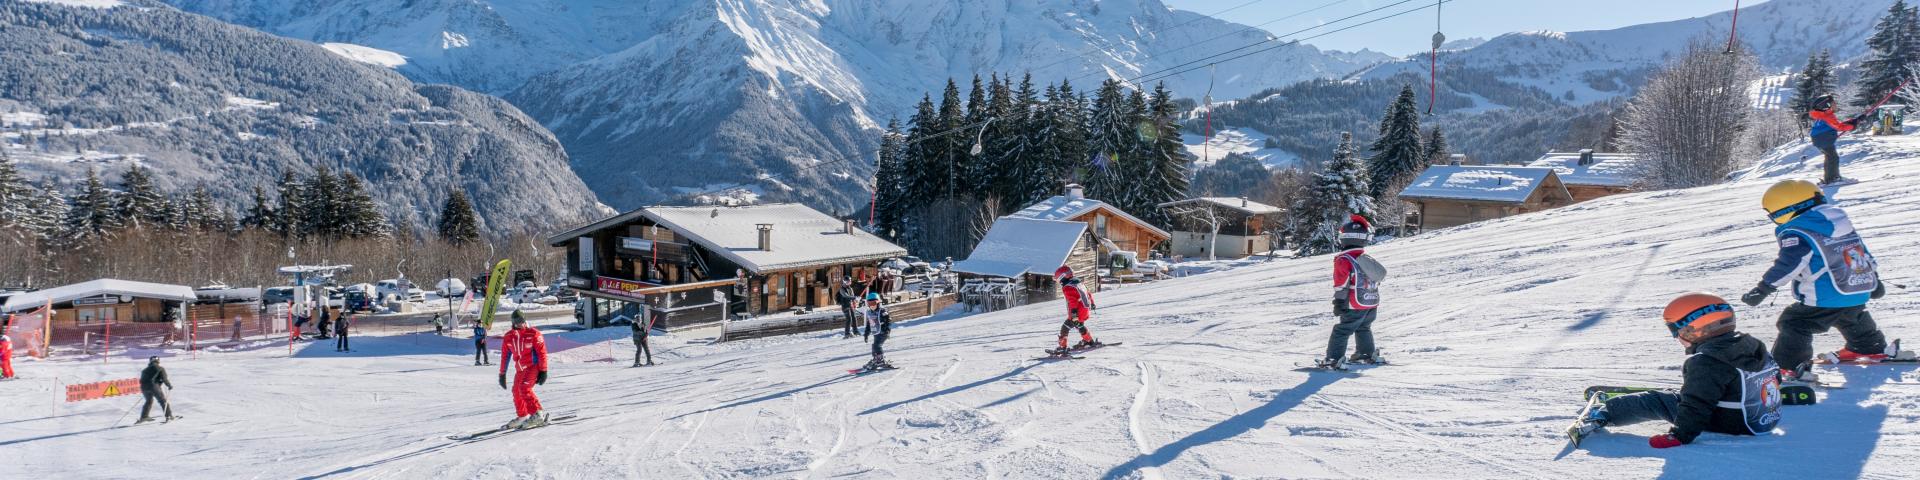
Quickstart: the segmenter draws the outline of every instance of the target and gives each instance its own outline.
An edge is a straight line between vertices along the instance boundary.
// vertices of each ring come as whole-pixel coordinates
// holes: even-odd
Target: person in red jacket
[[[1080,280],[1074,276],[1070,267],[1062,266],[1056,270],[1054,277],[1060,282],[1062,293],[1068,307],[1068,317],[1062,326],[1058,338],[1059,349],[1055,352],[1068,352],[1067,338],[1070,331],[1077,328],[1081,336],[1081,341],[1072,349],[1084,349],[1100,346],[1100,342],[1093,339],[1085,323],[1090,317],[1090,310],[1098,309],[1091,294],[1082,288]]]
[[[4,334],[4,329],[0,329],[0,379],[12,379],[15,375],[11,363],[11,359],[13,347],[10,338]]]
[[[1811,107],[1808,115],[1812,121],[1809,130],[1810,142],[1824,154],[1824,176],[1823,185],[1841,182],[1844,178],[1839,174],[1839,156],[1836,150],[1836,142],[1839,135],[1855,129],[1863,117],[1857,116],[1844,121],[1838,119],[1832,95],[1826,94],[1814,98],[1810,103]]]
[[[513,365],[515,373],[511,390],[517,417],[502,429],[535,428],[546,424],[549,419],[534,393],[533,387],[544,383],[547,378],[548,362],[543,336],[539,331],[529,326],[520,311],[515,310],[512,315],[512,329],[503,336],[499,382],[503,389],[508,389],[507,370],[509,365]]]
[[[1345,250],[1334,258],[1333,283],[1336,288],[1336,296],[1333,301],[1334,311],[1339,320],[1333,329],[1324,358],[1316,361],[1316,366],[1323,368],[1343,368],[1343,363],[1377,363],[1378,359],[1370,324],[1375,320],[1379,302],[1378,279],[1371,277],[1361,263],[1373,261],[1363,251],[1371,237],[1371,224],[1361,215],[1353,215],[1340,229],[1339,243]],[[1356,349],[1353,357],[1343,360],[1349,337],[1353,338]]]

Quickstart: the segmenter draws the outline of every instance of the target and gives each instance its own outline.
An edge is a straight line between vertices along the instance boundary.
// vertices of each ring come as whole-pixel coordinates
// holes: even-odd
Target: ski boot
[[[1099,347],[1105,345],[1097,340],[1089,339],[1083,339],[1074,345],[1070,350],[1085,350]]]
[[[519,426],[517,428],[522,430],[536,428],[547,425],[549,417],[547,412],[543,410],[534,414],[529,416],[527,420]]]
[[[1344,362],[1337,358],[1323,358],[1315,360],[1314,368],[1329,370],[1342,371],[1347,370]]]
[[[1604,402],[1601,395],[1596,394],[1590,397],[1588,403],[1578,414],[1574,422],[1567,430],[1567,435],[1574,447],[1578,447],[1581,441],[1593,432],[1605,427],[1608,422],[1604,409]]]
[[[1806,385],[1817,384],[1820,382],[1818,373],[1812,371],[1812,366],[1811,361],[1800,365],[1794,368],[1781,368],[1781,379],[1784,384],[1799,384]]]
[[[145,417],[143,416],[137,420],[134,424],[136,425],[151,422],[155,420],[150,417]]]
[[[1388,363],[1384,358],[1378,355],[1378,350],[1372,353],[1364,353],[1356,352],[1347,359],[1345,363],[1352,365],[1380,365]]]
[[[162,423],[168,423],[175,420],[182,418],[181,416],[166,416],[162,421]]]
[[[521,428],[532,418],[531,414],[527,416],[519,416],[502,427],[500,428],[503,430],[512,430]]]

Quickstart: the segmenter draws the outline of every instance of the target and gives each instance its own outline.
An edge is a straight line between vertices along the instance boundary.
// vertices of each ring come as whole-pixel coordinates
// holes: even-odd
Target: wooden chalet
[[[587,325],[601,325],[620,316],[632,319],[652,318],[656,328],[675,328],[717,322],[733,314],[759,315],[796,309],[838,308],[831,286],[841,277],[870,278],[876,275],[879,261],[907,254],[904,249],[842,221],[797,203],[744,206],[648,207],[630,211],[549,237],[549,245],[567,248],[567,286],[589,300]]]
[[[1085,197],[1083,188],[1078,185],[1068,185],[1066,194],[1045,199],[1012,214],[1007,217],[1086,223],[1097,242],[1095,246],[1101,259],[1105,259],[1115,251],[1134,251],[1141,259],[1150,258],[1150,253],[1162,243],[1172,238],[1171,234],[1107,203]]]
[[[126,342],[161,340],[175,332],[174,321],[184,319],[186,306],[196,301],[194,289],[184,286],[111,279],[100,279],[18,294],[8,298],[0,310],[10,314],[33,312],[45,308],[51,309],[51,321],[44,333],[49,344],[57,345],[81,343],[83,339],[102,340],[108,336],[124,338]]]
[[[1272,248],[1272,238],[1268,231],[1281,225],[1282,208],[1251,201],[1245,198],[1201,197],[1162,204],[1158,206],[1176,222],[1171,247],[1172,254],[1189,257],[1206,258],[1210,253],[1217,258],[1243,258]]]
[[[1576,203],[1635,190],[1640,165],[1638,157],[1624,153],[1596,153],[1589,149],[1583,149],[1578,152],[1548,152],[1527,166],[1554,169]]]
[[[1049,300],[1058,297],[1058,287],[1052,274],[1061,266],[1069,266],[1083,281],[1083,287],[1097,292],[1101,287],[1097,276],[1098,262],[1097,243],[1086,223],[1009,216],[998,219],[966,259],[954,263],[952,269],[963,281],[963,295],[967,286],[980,285],[982,280],[1005,279],[1019,292],[1007,292],[1009,306]]]
[[[1553,168],[1510,166],[1472,166],[1438,165],[1429,167],[1399,194],[1399,199],[1418,205],[1421,230],[1451,227],[1484,220],[1494,219],[1569,205],[1574,200]]]

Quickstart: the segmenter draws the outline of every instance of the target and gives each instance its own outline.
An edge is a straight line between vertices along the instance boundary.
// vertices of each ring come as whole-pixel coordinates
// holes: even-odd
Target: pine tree
[[[1293,232],[1294,244],[1299,245],[1298,255],[1305,256],[1329,252],[1335,248],[1335,230],[1352,213],[1372,218],[1374,214],[1373,198],[1368,194],[1369,176],[1364,165],[1355,158],[1351,133],[1342,132],[1340,142],[1334,152],[1333,158],[1325,167],[1325,171],[1316,175],[1308,191],[1293,208]]]
[[[252,189],[252,204],[248,208],[245,215],[239,221],[239,228],[257,228],[272,231],[274,227],[276,215],[273,206],[267,199],[264,189],[256,184]]]
[[[273,219],[269,229],[285,238],[304,238],[308,228],[307,213],[309,202],[305,196],[305,183],[300,181],[292,172],[285,172],[276,184],[278,196],[278,207],[274,211]]]
[[[1907,6],[1904,0],[1897,0],[1875,26],[1875,31],[1866,41],[1872,52],[1871,57],[1860,64],[1861,75],[1857,81],[1857,95],[1851,103],[1857,107],[1870,107],[1893,90],[1909,75],[1908,68],[1920,60],[1920,13],[1914,8]]]
[[[130,165],[122,177],[122,186],[115,202],[114,213],[124,225],[131,227],[152,226],[164,226],[172,222],[172,206],[167,198],[154,184],[149,170],[136,164]]]
[[[115,202],[114,195],[100,178],[96,169],[89,168],[87,177],[80,192],[72,199],[64,224],[65,240],[78,241],[99,237],[120,227],[119,218],[115,213]]]
[[[1375,154],[1367,160],[1367,169],[1370,174],[1368,193],[1372,198],[1384,198],[1397,194],[1398,190],[1411,181],[1427,164],[1426,152],[1421,145],[1419,122],[1419,112],[1415,95],[1410,86],[1403,86],[1403,90],[1385,112],[1379,126],[1379,136],[1369,149]]]
[[[1797,121],[1803,129],[1809,125],[1809,118],[1805,115],[1812,110],[1812,100],[1820,96],[1834,93],[1833,67],[1828,50],[1809,55],[1808,61],[1802,72],[1796,75],[1796,84],[1791,98],[1788,103],[1788,107],[1795,115]]]
[[[223,223],[223,209],[213,199],[210,193],[204,184],[195,186],[187,198],[186,206],[189,228],[205,231],[222,231],[232,227]]]
[[[1001,80],[996,76],[990,80],[988,90],[987,117],[993,120],[987,124],[983,142],[983,158],[975,163],[980,189],[979,197],[983,199],[994,199],[1003,202],[1016,195],[1017,188],[1014,179],[1022,151],[1028,119],[1023,105],[1019,104],[1009,80]],[[996,215],[1004,212],[992,212]],[[1003,209],[1009,206],[1002,204]]]
[[[1002,141],[1001,153],[1003,160],[999,182],[999,188],[1003,213],[1017,210],[1037,200],[1029,185],[1037,182],[1029,176],[1041,176],[1040,181],[1044,181],[1048,171],[1043,142],[1049,125],[1039,93],[1035,89],[1030,73],[1024,75],[1017,89],[1013,91],[1009,107],[1016,124]]]
[[[1172,227],[1172,220],[1158,205],[1187,198],[1190,185],[1191,160],[1181,139],[1179,117],[1182,112],[1163,82],[1155,86],[1150,104],[1151,124],[1155,130],[1148,164],[1153,169],[1144,179],[1140,204],[1131,207],[1137,209],[1128,211],[1162,227]]]
[[[16,226],[25,223],[25,219],[32,214],[35,192],[23,182],[11,157],[5,153],[4,147],[0,147],[0,227]]]
[[[1436,125],[1430,128],[1428,133],[1423,156],[1427,165],[1438,165],[1447,163],[1450,155],[1449,148],[1445,136],[1440,127]]]
[[[457,190],[451,190],[441,212],[438,227],[438,234],[441,239],[453,245],[464,245],[479,240],[478,219],[472,205],[463,191]]]
[[[364,186],[364,182],[350,172],[342,172],[338,180],[338,220],[340,224],[338,235],[351,238],[368,237],[384,237],[389,235],[390,224],[379,210],[379,206]]]
[[[969,150],[974,138],[966,132],[958,131],[969,124],[964,113],[957,85],[950,78],[939,106],[937,121],[938,128],[932,133],[941,136],[929,142],[936,145],[937,160],[943,165],[937,165],[945,175],[938,179],[939,186],[931,193],[936,193],[935,198],[959,197],[965,194],[960,177],[964,174],[967,166]]]
[[[1087,196],[1109,202],[1120,202],[1130,186],[1127,177],[1127,169],[1138,150],[1134,119],[1139,115],[1130,108],[1131,103],[1119,80],[1109,79],[1104,81],[1094,95],[1087,116],[1088,145],[1091,155],[1084,179]]]
[[[37,194],[30,196],[32,200],[32,214],[24,217],[21,223],[39,239],[44,242],[57,242],[63,239],[67,218],[70,208],[67,200],[58,188],[49,182],[44,182],[37,187]]]
[[[302,233],[330,240],[340,237],[344,229],[344,204],[341,200],[338,180],[325,165],[318,167],[304,189],[309,206],[304,213],[308,228]]]
[[[902,224],[905,214],[904,207],[906,203],[903,170],[906,152],[906,135],[901,131],[898,119],[890,119],[880,144],[875,175],[875,188],[872,213],[875,232],[885,238],[897,240],[902,230]]]

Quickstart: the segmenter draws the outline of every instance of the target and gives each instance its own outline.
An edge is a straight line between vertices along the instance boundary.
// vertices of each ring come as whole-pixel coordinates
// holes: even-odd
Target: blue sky
[[[1608,29],[1632,25],[1697,17],[1732,9],[1734,0],[1448,0],[1442,8],[1443,31],[1449,40],[1476,37],[1490,38],[1504,33],[1538,30],[1571,31]],[[1307,41],[1323,49],[1355,50],[1366,48],[1400,56],[1429,48],[1435,20],[1432,8]],[[1174,8],[1208,14],[1233,9],[1215,16],[1246,25],[1260,24],[1333,3],[1339,0],[1162,0]],[[1396,0],[1345,0],[1303,15],[1262,26],[1277,34],[1284,34],[1396,2]],[[1349,21],[1345,24],[1431,4],[1434,0],[1417,0]],[[1741,0],[1741,8],[1765,2],[1757,0]],[[1325,30],[1312,30],[1300,36],[1311,35]],[[1844,0],[1835,3],[1835,8],[1843,8]]]

